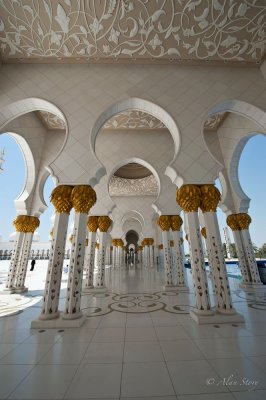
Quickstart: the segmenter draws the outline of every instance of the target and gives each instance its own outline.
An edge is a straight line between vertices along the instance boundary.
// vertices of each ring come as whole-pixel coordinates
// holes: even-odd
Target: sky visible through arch
[[[240,182],[244,191],[251,199],[249,213],[252,219],[250,230],[252,241],[259,247],[266,242],[266,148],[266,138],[262,135],[256,135],[249,140],[244,149],[241,156],[239,168],[239,176]],[[1,189],[0,200],[0,233],[3,241],[8,241],[10,234],[15,231],[12,222],[16,215],[14,201],[22,191],[24,185],[26,173],[23,156],[18,145],[14,139],[7,134],[0,135],[0,149],[5,149],[5,161],[3,165],[4,170],[0,175],[0,185]],[[48,208],[41,217],[41,222],[38,230],[42,242],[47,242],[49,233],[51,228],[51,217],[53,213],[53,207],[49,201],[49,197],[54,185],[51,177],[49,177],[45,185],[44,196]],[[226,224],[226,218],[224,213],[218,209],[218,216],[223,242],[224,240],[222,229]]]

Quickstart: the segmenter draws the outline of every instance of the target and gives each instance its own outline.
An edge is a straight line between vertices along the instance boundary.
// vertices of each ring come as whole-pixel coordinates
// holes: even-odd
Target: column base
[[[227,314],[215,313],[212,311],[208,314],[198,314],[200,313],[194,311],[190,311],[190,315],[193,320],[199,325],[204,324],[222,324],[231,323],[229,324],[236,323],[244,323],[244,317],[240,314],[237,313],[233,314]]]
[[[15,293],[15,289],[13,288],[4,288],[0,293],[0,294],[4,294],[2,295],[7,294],[14,294]]]
[[[82,313],[82,316],[76,319],[63,319],[61,313],[58,318],[53,319],[41,320],[42,319],[33,320],[31,323],[31,329],[63,329],[74,328],[78,328],[82,326],[86,318]]]
[[[98,293],[107,293],[108,290],[107,287],[94,287],[90,292],[95,294]]]
[[[80,319],[83,315],[82,311],[77,312],[79,313],[62,313],[61,317],[62,317],[63,320],[73,320]]]
[[[87,286],[82,288],[82,293],[91,293],[91,292],[94,288],[94,287],[92,284],[91,286]]]
[[[177,284],[176,287],[178,289],[181,291],[186,292],[190,291],[189,290],[188,286],[185,284]]]
[[[14,288],[14,293],[18,294],[23,293],[24,293],[28,292],[28,288],[24,287],[20,288]]]
[[[58,312],[50,314],[45,314],[47,313],[41,314],[40,313],[39,320],[43,321],[47,321],[52,320],[59,318],[60,314],[59,310]]]
[[[241,283],[239,286],[240,288],[245,289],[251,290],[254,289],[263,289],[264,287],[263,283]]]
[[[167,284],[163,286],[163,290],[166,291],[175,291],[177,290],[177,286],[173,285],[167,285]]]

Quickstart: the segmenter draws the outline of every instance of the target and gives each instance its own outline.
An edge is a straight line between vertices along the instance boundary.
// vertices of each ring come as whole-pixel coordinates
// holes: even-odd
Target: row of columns
[[[180,230],[183,222],[182,218],[178,215],[162,215],[158,218],[157,222],[162,231],[162,239],[163,243],[162,245],[164,257],[165,279],[165,288],[178,287],[185,287],[184,272],[183,270],[184,266],[184,262],[181,239]],[[172,230],[173,241],[170,240],[170,230]],[[177,280],[175,284],[174,278],[175,274]],[[173,251],[172,253],[171,247],[173,247]],[[174,252],[175,257],[172,256]]]
[[[112,239],[112,248],[113,246],[112,255],[112,266],[115,268],[120,268],[124,266],[125,260],[125,253],[126,247],[125,249],[124,243],[122,239]]]
[[[142,255],[141,259],[142,265],[146,268],[152,268],[154,265],[154,249],[153,245],[154,243],[154,239],[152,238],[144,238],[141,243],[141,247],[140,245],[139,249],[140,250]]]
[[[236,249],[239,262],[239,265],[242,277],[242,286],[254,286],[261,285],[261,282],[258,270],[255,256],[252,243],[250,236],[249,230],[249,226],[251,222],[251,218],[248,214],[244,213],[240,213],[236,214],[232,214],[227,217],[227,224],[232,230],[236,246]]]
[[[25,292],[28,290],[25,286],[25,282],[27,270],[28,262],[30,254],[33,235],[40,223],[39,219],[37,217],[24,215],[19,215],[13,222],[17,232],[9,268],[6,286],[5,291],[12,293],[20,293]]]
[[[209,262],[214,284],[215,294],[216,310],[218,313],[230,315],[236,313],[232,305],[232,300],[227,275],[226,267],[222,249],[222,245],[216,212],[221,196],[219,190],[213,185],[208,184],[204,185],[184,185],[178,190],[176,199],[178,204],[184,211],[187,224],[192,270],[193,282],[195,294],[196,305],[194,311],[198,314],[209,315],[213,313],[211,309],[209,291],[205,267],[204,252],[203,254],[198,212],[200,208],[203,214],[206,231],[206,239]]]

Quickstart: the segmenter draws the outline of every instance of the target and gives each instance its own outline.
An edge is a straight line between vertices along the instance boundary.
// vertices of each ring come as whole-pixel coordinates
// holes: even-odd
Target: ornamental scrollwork
[[[121,59],[196,60],[246,61],[251,62],[260,61],[264,53],[266,35],[265,24],[266,20],[265,3],[259,0],[187,0],[102,0],[64,0],[60,1],[42,0],[1,0],[0,36],[3,59],[21,58],[36,59],[54,59],[71,58],[94,61],[101,59]]]

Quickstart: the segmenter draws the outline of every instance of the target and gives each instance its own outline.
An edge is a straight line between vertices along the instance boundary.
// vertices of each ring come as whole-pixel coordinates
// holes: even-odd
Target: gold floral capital
[[[203,212],[216,212],[217,207],[219,202],[221,198],[221,195],[218,189],[212,184],[206,184],[200,186],[201,194],[201,202],[200,207]]]
[[[53,189],[53,190],[51,194],[50,199],[51,202],[55,208],[56,213],[64,213],[69,214],[73,206],[71,196],[73,188],[73,186],[65,185],[60,185]]]
[[[88,213],[90,209],[96,202],[96,192],[88,185],[78,185],[73,188],[71,195],[72,202],[76,213],[83,213],[88,214]]]
[[[171,215],[170,217],[171,227],[172,231],[180,231],[181,225],[182,227],[183,222],[182,218],[178,215]]]
[[[112,220],[108,217],[110,216],[99,216],[98,219],[98,225],[100,232],[107,232],[110,227],[112,223]]]
[[[158,218],[157,223],[160,227],[162,231],[169,231],[170,227],[171,227],[171,223],[170,216],[166,215],[162,215]]]
[[[159,250],[163,250],[163,244],[159,244],[158,246]]]
[[[88,229],[90,232],[94,232],[95,233],[97,231],[98,227],[98,217],[96,216],[89,216],[88,219],[87,225]]]
[[[39,227],[40,223],[39,219],[37,217],[24,215],[19,215],[14,219],[13,224],[15,227],[17,232],[30,233],[34,233],[37,228]]]
[[[235,231],[240,230],[238,223],[238,221],[237,214],[232,214],[228,216],[227,217],[226,222],[228,226],[233,230],[231,231]]]
[[[181,187],[181,188],[177,190],[176,196],[176,200],[179,205],[186,213],[189,212],[197,212],[199,207],[200,207],[201,201],[201,192],[200,188],[196,185],[191,184],[187,184],[182,186]]]
[[[237,213],[236,216],[238,224],[240,230],[244,230],[248,229],[250,224],[252,220],[248,213]]]

